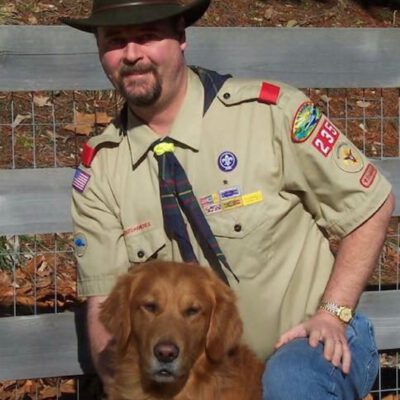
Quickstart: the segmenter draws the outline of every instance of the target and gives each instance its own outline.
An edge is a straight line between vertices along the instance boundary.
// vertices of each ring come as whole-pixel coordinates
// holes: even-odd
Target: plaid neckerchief
[[[220,278],[227,284],[229,284],[225,274],[222,268],[221,263],[230,271],[237,281],[239,281],[233,272],[220,248],[214,235],[198,203],[186,174],[176,157],[174,153],[174,143],[169,139],[159,140],[153,145],[154,155],[158,162],[159,170],[160,195],[164,222],[164,228],[168,237],[177,241],[182,258],[185,262],[198,263],[198,261],[193,250],[181,211],[182,210],[190,224],[204,254],[211,266]]]

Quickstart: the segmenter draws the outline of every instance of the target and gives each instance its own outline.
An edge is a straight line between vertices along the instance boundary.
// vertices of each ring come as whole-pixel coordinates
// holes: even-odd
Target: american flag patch
[[[77,168],[74,176],[72,185],[74,189],[81,193],[83,192],[86,186],[90,179],[90,175],[85,172],[79,168]]]

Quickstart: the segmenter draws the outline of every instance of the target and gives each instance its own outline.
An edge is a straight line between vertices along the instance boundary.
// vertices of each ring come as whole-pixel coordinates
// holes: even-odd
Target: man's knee
[[[336,398],[335,393],[336,383],[332,375],[337,374],[337,370],[331,363],[324,359],[322,344],[316,348],[312,348],[308,343],[308,339],[296,339],[282,347],[269,359],[263,377],[263,388],[264,398],[269,400],[318,399],[322,399],[326,400]]]

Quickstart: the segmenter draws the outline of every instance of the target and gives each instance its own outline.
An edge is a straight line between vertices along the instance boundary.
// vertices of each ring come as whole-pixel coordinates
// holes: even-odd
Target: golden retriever
[[[261,400],[261,377],[264,366],[246,346],[240,343],[242,332],[242,324],[236,306],[233,292],[207,268],[191,264],[168,262],[150,262],[133,268],[119,279],[115,287],[102,306],[100,317],[103,324],[114,337],[111,346],[113,377],[112,382],[105,388],[110,400]]]

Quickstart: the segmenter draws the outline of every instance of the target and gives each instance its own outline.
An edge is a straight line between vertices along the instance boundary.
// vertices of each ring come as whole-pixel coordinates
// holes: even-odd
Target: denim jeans
[[[263,389],[263,400],[359,400],[368,394],[376,378],[379,367],[379,358],[374,336],[372,325],[366,317],[357,312],[346,330],[346,334],[351,353],[351,368],[349,374],[343,374],[340,368],[335,367],[323,357],[323,345],[319,344],[315,349],[308,345],[308,339],[304,338],[294,340],[283,346],[274,353],[267,362],[266,369],[262,377]]]

